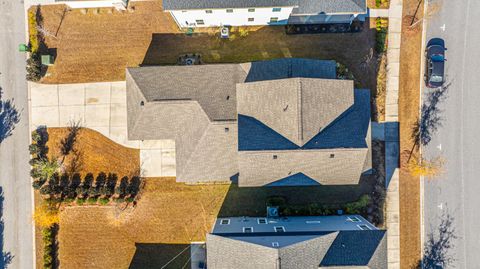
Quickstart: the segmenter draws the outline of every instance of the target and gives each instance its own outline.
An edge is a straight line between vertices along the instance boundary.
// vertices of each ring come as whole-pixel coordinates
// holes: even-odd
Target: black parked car
[[[445,62],[445,54],[446,48],[443,40],[438,38],[433,38],[428,42],[427,47],[425,52],[426,56],[425,81],[427,87],[432,88],[436,88],[442,86],[445,80],[444,74]]]

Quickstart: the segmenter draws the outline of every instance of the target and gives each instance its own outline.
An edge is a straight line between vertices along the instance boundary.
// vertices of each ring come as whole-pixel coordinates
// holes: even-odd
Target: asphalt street
[[[447,47],[446,58],[446,69],[447,83],[451,83],[447,93],[447,98],[440,106],[443,123],[429,145],[423,148],[424,154],[429,157],[442,156],[446,161],[443,174],[435,179],[425,181],[424,198],[424,211],[425,235],[432,233],[439,235],[439,222],[446,214],[450,214],[454,219],[453,226],[457,239],[453,240],[454,246],[446,251],[454,259],[453,263],[445,268],[480,268],[480,178],[478,174],[480,170],[480,76],[478,72],[480,68],[480,31],[476,20],[480,15],[480,0],[436,0],[430,2],[440,2],[441,9],[428,20],[426,40],[437,37],[444,39]],[[425,96],[431,90],[424,87],[423,91]]]
[[[3,219],[4,225],[0,231],[3,240],[2,251],[3,257],[10,254],[13,258],[7,268],[34,268],[34,260],[32,210],[32,200],[28,161],[29,157],[28,150],[29,138],[28,117],[27,84],[25,78],[25,54],[18,52],[18,44],[25,43],[24,4],[22,0],[0,0],[0,85],[3,89],[2,99],[14,99],[14,103],[21,113],[21,120],[16,126],[14,133],[0,144],[0,186],[3,191],[4,198],[3,205]]]

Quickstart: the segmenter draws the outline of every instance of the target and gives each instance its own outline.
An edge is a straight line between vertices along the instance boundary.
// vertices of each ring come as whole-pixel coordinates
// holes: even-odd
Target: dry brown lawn
[[[411,138],[412,128],[417,119],[419,114],[420,74],[422,33],[421,24],[414,29],[409,29],[408,25],[410,24],[411,16],[414,12],[418,2],[417,0],[406,0],[404,3],[404,19],[402,31],[400,71],[399,113],[400,127],[400,153],[412,151],[413,143]],[[400,230],[401,236],[400,242],[401,268],[409,269],[417,263],[420,258],[421,253],[420,242],[420,178],[411,176],[407,170],[405,164],[409,154],[402,154],[401,158],[400,181]],[[423,5],[420,6],[419,14],[423,13]]]
[[[130,66],[175,64],[179,56],[188,53],[199,53],[205,63],[243,62],[288,57],[297,57],[336,60],[346,65],[353,72],[361,87],[376,89],[376,70],[377,62],[372,48],[375,43],[375,30],[367,22],[364,32],[352,34],[340,34],[286,35],[284,26],[250,27],[246,36],[241,36],[238,28],[233,28],[232,38],[228,40],[219,39],[218,29],[207,29],[199,30],[191,36],[187,36],[179,30],[169,14],[162,11],[160,2],[148,1],[146,2],[133,2],[134,12],[120,12],[109,9],[100,9],[96,15],[97,9],[88,9],[86,15],[80,10],[71,10],[64,13],[64,5],[43,6],[41,10],[44,28],[57,37],[47,35],[46,42],[48,47],[56,50],[57,57],[55,64],[48,69],[48,76],[43,78],[42,83],[66,83],[125,80],[125,68]]]
[[[53,35],[45,37],[48,48],[56,48],[57,57],[54,65],[48,68],[49,75],[41,81],[47,83],[67,83],[101,81],[110,81],[123,80],[125,75],[125,67],[138,65],[142,62],[152,37],[152,33],[174,33],[178,31],[176,25],[168,14],[164,13],[161,7],[161,1],[146,1],[132,4],[135,9],[131,12],[127,11],[121,12],[111,8],[93,9],[77,9],[65,11],[66,6],[62,5],[43,6],[41,10],[45,29]]]
[[[136,206],[123,209],[119,205],[107,206],[63,206],[60,218],[59,245],[59,260],[62,268],[137,268],[147,268],[158,267],[187,246],[192,241],[203,241],[217,216],[264,216],[268,198],[272,196],[283,196],[290,206],[306,206],[312,204],[341,204],[357,200],[361,195],[371,193],[376,179],[372,176],[364,176],[358,185],[299,187],[255,188],[240,188],[236,185],[201,185],[191,186],[175,182],[175,178],[148,178]],[[80,131],[76,144],[89,159],[85,159],[85,164],[80,172],[84,174],[90,172],[112,171],[120,175],[134,171],[137,167],[128,168],[131,163],[138,165],[138,150],[128,149],[116,144],[97,132],[84,128]],[[67,128],[49,128],[49,154],[54,154],[59,148],[59,141],[67,135]],[[37,228],[37,264],[41,267],[42,249],[40,231]],[[178,264],[173,264],[171,268],[181,268],[185,262],[183,255]],[[71,161],[67,156],[65,163]],[[40,203],[38,194],[36,204]]]
[[[128,176],[132,176],[138,174],[140,167],[140,152],[138,149],[128,148],[118,144],[96,131],[87,128],[83,128],[79,131],[74,148],[77,153],[73,152],[66,156],[64,163],[65,169],[69,171],[73,170],[82,175],[82,179],[88,173],[92,173],[96,175],[101,172],[107,173],[116,173],[119,177]],[[49,150],[48,154],[51,158],[53,156],[60,157],[61,142],[68,134],[68,128],[48,128],[49,139],[47,143]],[[73,168],[73,163],[77,163],[77,169]]]
[[[192,241],[204,240],[206,233],[210,230],[224,199],[229,187],[228,185],[216,185],[188,186],[183,184],[175,183],[175,178],[148,178],[140,201],[135,208],[129,208],[124,211],[114,207],[68,207],[62,212],[61,217],[59,236],[60,247],[59,258],[62,268],[129,268],[136,251],[136,244],[152,243],[160,245],[188,244]]]

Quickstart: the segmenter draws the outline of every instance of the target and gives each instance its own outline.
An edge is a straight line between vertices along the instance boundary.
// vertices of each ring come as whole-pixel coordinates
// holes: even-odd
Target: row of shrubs
[[[288,205],[286,199],[280,196],[272,196],[267,199],[267,206],[279,206],[280,214],[286,216],[316,216],[320,215],[325,216],[330,215],[334,215],[338,214],[338,210],[342,210],[346,214],[361,214],[363,215],[367,213],[367,209],[372,200],[369,195],[366,194],[361,196],[358,200],[353,202],[347,203],[343,205],[320,205],[316,203],[312,203],[307,205]]]
[[[47,228],[43,228],[42,232],[43,250],[44,250],[43,257],[43,269],[50,269],[57,268],[57,251],[58,247],[57,238],[58,230],[58,226],[59,225],[55,224]]]
[[[388,27],[388,19],[384,18],[377,18],[376,21],[376,34],[375,41],[376,39],[375,49],[377,53],[384,53],[386,50]]]
[[[42,74],[42,69],[40,53],[40,47],[44,47],[44,39],[42,35],[38,30],[38,26],[40,25],[41,21],[40,6],[35,9],[31,9],[28,13],[29,48],[30,52],[26,64],[26,79],[30,81],[40,81]]]
[[[140,189],[141,181],[141,177],[123,177],[119,180],[117,175],[112,173],[108,174],[101,172],[95,178],[92,173],[88,173],[83,180],[79,174],[77,173],[72,176],[66,174],[58,175],[56,172],[47,182],[42,179],[34,180],[33,187],[41,192],[39,193],[51,199],[55,199],[66,202],[71,201],[77,198],[81,205],[84,201],[95,202],[98,200],[102,204],[106,204],[111,199],[133,201]]]
[[[132,202],[138,194],[141,184],[141,178],[137,176],[118,178],[117,174],[111,173],[107,174],[102,172],[95,176],[91,173],[86,174],[84,178],[78,173],[59,173],[62,171],[60,161],[55,159],[51,160],[47,157],[48,149],[47,145],[48,137],[48,133],[45,128],[38,129],[32,133],[32,144],[28,147],[32,158],[30,161],[32,168],[30,174],[33,179],[32,187],[40,192],[43,197],[51,201],[60,202],[72,202],[77,198],[77,204],[81,205],[85,203],[93,204],[97,203],[106,204],[111,200],[118,202]],[[72,152],[76,133],[78,132],[78,128],[72,128],[72,131],[61,143],[70,146],[62,146],[62,153],[65,157],[71,150]]]

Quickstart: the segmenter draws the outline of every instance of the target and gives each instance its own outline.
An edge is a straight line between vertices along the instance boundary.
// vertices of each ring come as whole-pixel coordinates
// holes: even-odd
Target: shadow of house
[[[176,64],[179,56],[193,53],[201,55],[203,62],[207,64],[218,63],[240,63],[283,58],[287,57],[317,59],[331,59],[343,64],[352,72],[355,78],[356,85],[361,88],[368,88],[375,92],[377,82],[376,78],[378,62],[373,48],[375,44],[375,28],[364,27],[363,31],[356,33],[308,35],[287,35],[284,26],[265,26],[249,31],[247,36],[241,36],[236,32],[230,33],[237,36],[233,39],[221,39],[219,32],[211,33],[198,32],[188,35],[181,33],[176,34],[170,33],[153,33],[151,40],[144,57],[141,66],[158,65],[172,65]],[[364,25],[370,25],[367,19]]]
[[[3,208],[4,196],[3,189],[4,188],[0,187],[0,253],[2,256],[0,259],[0,268],[7,268],[8,266],[12,261],[14,257],[10,252],[5,252],[4,249],[4,229],[3,212]]]
[[[191,268],[188,264],[190,261],[191,253],[189,244],[173,244],[151,243],[135,243],[136,250],[128,269],[162,268],[168,269],[187,268]]]
[[[315,210],[324,205],[333,206],[338,205],[338,210],[346,203],[356,201],[362,195],[371,193],[375,184],[375,179],[370,175],[362,176],[358,184],[350,185],[313,185],[305,186],[259,187],[240,187],[236,184],[231,184],[228,190],[217,217],[248,216],[256,217],[265,216],[267,205],[272,199],[279,198],[283,201],[279,206],[282,213],[286,206],[299,208],[298,212],[292,212],[292,214],[303,215],[309,215],[316,214]]]

